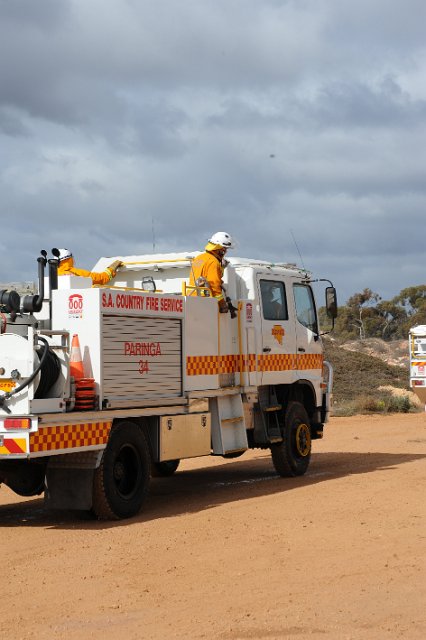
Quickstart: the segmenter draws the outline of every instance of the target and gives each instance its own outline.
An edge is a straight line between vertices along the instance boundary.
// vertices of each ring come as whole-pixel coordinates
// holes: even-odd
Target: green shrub
[[[376,396],[370,395],[360,395],[352,400],[340,402],[332,407],[332,416],[346,417],[358,414],[363,414],[378,413],[382,414],[389,413],[402,413],[415,412],[420,411],[418,407],[411,404],[409,397],[407,395],[397,396],[384,392],[379,392]]]

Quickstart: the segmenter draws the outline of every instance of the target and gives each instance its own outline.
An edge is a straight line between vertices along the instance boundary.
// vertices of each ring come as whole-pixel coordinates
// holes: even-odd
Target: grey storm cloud
[[[387,298],[424,278],[417,268],[422,254],[421,225],[426,203],[425,176],[426,49],[424,35],[426,4],[418,0],[395,0],[390,11],[388,0],[350,2],[346,0],[196,0],[149,0],[0,0],[0,193],[2,228],[0,240],[0,281],[34,279],[36,255],[41,247],[71,246],[82,267],[91,267],[101,255],[131,254],[158,251],[186,251],[202,248],[210,233],[224,228],[239,239],[239,255],[303,263],[318,275],[334,279],[342,299],[368,286]]]

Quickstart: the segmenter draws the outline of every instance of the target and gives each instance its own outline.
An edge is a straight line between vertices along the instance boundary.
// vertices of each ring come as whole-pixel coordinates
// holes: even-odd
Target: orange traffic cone
[[[70,365],[70,374],[76,379],[80,379],[84,377],[84,373],[83,364],[80,347],[78,335],[74,333],[72,340],[71,350]]]
[[[79,411],[90,410],[95,408],[96,400],[96,389],[95,380],[92,378],[81,378],[75,381],[75,405],[74,410]]]

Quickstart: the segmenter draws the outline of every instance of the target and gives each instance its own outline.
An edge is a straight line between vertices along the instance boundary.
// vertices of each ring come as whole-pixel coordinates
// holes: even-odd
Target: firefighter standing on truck
[[[72,252],[67,249],[59,249],[59,257],[58,276],[65,275],[74,275],[84,277],[90,277],[92,280],[92,285],[104,285],[109,283],[115,276],[118,268],[122,265],[122,261],[116,260],[103,271],[99,273],[77,268],[74,265],[74,260]]]
[[[222,279],[226,262],[224,258],[228,249],[232,249],[235,245],[231,236],[225,232],[217,232],[211,236],[205,248],[205,252],[197,256],[192,262],[190,277],[190,287],[193,287],[191,295],[198,295],[201,290],[201,295],[210,295],[218,300],[220,313],[227,313],[229,309],[228,304],[225,298]]]

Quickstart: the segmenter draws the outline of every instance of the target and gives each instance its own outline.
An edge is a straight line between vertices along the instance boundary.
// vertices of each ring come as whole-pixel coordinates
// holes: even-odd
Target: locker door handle
[[[301,347],[299,347],[298,350],[299,352],[303,352],[303,353],[305,352],[305,348]]]
[[[263,352],[270,352],[271,350],[271,348],[269,347],[264,347],[263,350]]]

